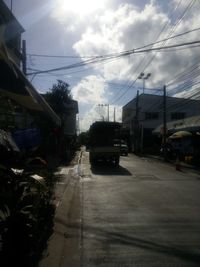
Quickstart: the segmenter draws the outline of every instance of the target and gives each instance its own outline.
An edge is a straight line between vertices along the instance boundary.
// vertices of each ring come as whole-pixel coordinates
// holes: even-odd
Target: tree
[[[60,156],[64,159],[66,159],[70,153],[71,152],[70,150],[71,140],[68,140],[67,137],[64,132],[65,123],[66,115],[68,115],[70,111],[69,110],[68,104],[70,103],[72,99],[69,88],[69,84],[63,81],[59,80],[57,80],[57,84],[54,84],[51,90],[44,96],[46,100],[57,115],[60,117],[61,121],[61,127],[59,128],[55,128],[54,131],[54,135],[49,138],[51,138],[48,146],[50,147],[54,140],[56,140],[56,150]]]
[[[71,96],[69,88],[69,84],[61,80],[56,80],[59,82],[56,84],[54,84],[51,90],[52,91],[47,92],[45,96],[46,101],[47,101],[54,111],[59,115],[61,115],[67,112],[66,105],[71,99]]]

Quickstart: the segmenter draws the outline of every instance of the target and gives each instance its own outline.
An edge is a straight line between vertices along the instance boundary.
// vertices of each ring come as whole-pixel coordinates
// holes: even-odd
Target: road
[[[189,169],[182,169],[182,171],[176,171],[174,166],[154,159],[144,158],[140,158],[134,155],[130,155],[127,157],[122,157],[118,168],[110,166],[98,166],[91,168],[88,158],[88,152],[83,152],[81,163],[78,168],[79,180],[76,179],[78,186],[75,197],[76,208],[71,209],[72,219],[69,224],[69,218],[67,225],[67,231],[71,231],[75,235],[68,239],[68,249],[72,241],[70,256],[68,251],[65,248],[60,255],[63,260],[56,264],[56,260],[52,266],[56,267],[66,266],[73,267],[79,266],[84,267],[96,266],[113,267],[172,266],[176,267],[193,266],[200,266],[200,214],[199,210],[200,204],[200,175]],[[70,258],[76,259],[70,263]],[[47,267],[44,263],[41,267]],[[51,265],[49,260],[48,267]]]

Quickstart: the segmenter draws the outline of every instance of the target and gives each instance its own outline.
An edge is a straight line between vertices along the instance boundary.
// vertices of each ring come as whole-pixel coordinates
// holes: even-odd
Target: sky
[[[195,97],[198,87],[200,72],[200,48],[198,43],[189,45],[160,50],[147,51],[142,47],[150,48],[163,47],[199,41],[200,15],[200,0],[171,0],[167,1],[159,0],[97,0],[12,0],[12,11],[25,30],[21,39],[26,40],[28,77],[38,91],[42,93],[49,91],[58,79],[68,82],[72,97],[79,102],[79,114],[80,130],[84,131],[88,129],[91,123],[97,120],[107,120],[109,115],[109,120],[122,121],[122,107],[136,96],[137,90],[141,93],[162,93],[163,86],[167,84],[167,94],[179,97]],[[81,62],[93,59],[98,56],[96,63],[79,66]],[[149,79],[139,79],[140,73],[144,73],[144,78],[150,73]],[[131,52],[119,57],[115,57],[125,51]],[[7,5],[11,7],[11,0],[4,0]],[[48,72],[35,74],[33,72],[51,70]],[[108,55],[112,55],[112,58],[101,61]],[[171,39],[170,37],[184,33]],[[52,70],[64,67],[58,71]]]

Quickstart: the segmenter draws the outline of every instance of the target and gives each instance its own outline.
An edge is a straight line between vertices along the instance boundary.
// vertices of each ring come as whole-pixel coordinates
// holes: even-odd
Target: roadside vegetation
[[[54,188],[55,182],[52,174],[45,165],[45,162],[40,162],[40,164],[29,162],[23,170],[9,168],[4,165],[0,165],[0,234],[1,262],[2,266],[13,266],[17,264],[19,266],[34,266],[40,256],[40,254],[45,247],[48,238],[52,232],[53,226],[53,220],[55,208],[54,205]],[[36,161],[40,161],[39,157]]]
[[[19,139],[14,139],[11,133],[14,128],[19,129],[14,123],[8,125],[0,124],[0,222],[0,266],[7,267],[13,266],[28,267],[36,266],[47,244],[49,238],[53,231],[53,221],[55,213],[55,189],[57,176],[54,175],[56,168],[61,161],[67,165],[75,154],[76,146],[76,139],[68,138],[64,135],[63,125],[65,120],[64,115],[69,113],[69,109],[67,105],[71,98],[68,84],[59,80],[57,84],[53,85],[52,90],[46,94],[45,98],[52,108],[61,119],[61,124],[60,128],[52,122],[37,114],[31,114],[34,123],[34,127],[38,129],[39,135],[38,142],[35,142],[35,136],[30,136],[31,131],[27,131],[27,140],[22,134],[17,136]],[[30,147],[32,141],[35,144],[34,148]],[[28,126],[21,130],[30,130]],[[67,153],[70,156],[66,157]]]

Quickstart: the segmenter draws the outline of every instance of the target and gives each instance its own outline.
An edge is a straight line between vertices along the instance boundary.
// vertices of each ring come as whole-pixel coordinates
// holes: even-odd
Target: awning
[[[187,137],[192,136],[192,133],[188,131],[178,131],[174,133],[167,138],[172,139],[178,139]]]
[[[34,111],[39,111],[44,113],[53,120],[54,124],[60,125],[61,121],[60,119],[44,99],[37,91],[29,81],[24,75],[19,68],[9,57],[6,50],[5,46],[1,43],[0,50],[0,93],[6,96],[28,109]]]
[[[167,123],[167,131],[171,132],[172,133],[176,131],[186,131],[195,132],[200,131],[200,116],[193,116],[184,119],[172,121]],[[154,134],[160,134],[163,128],[163,124],[155,128],[153,131]]]

